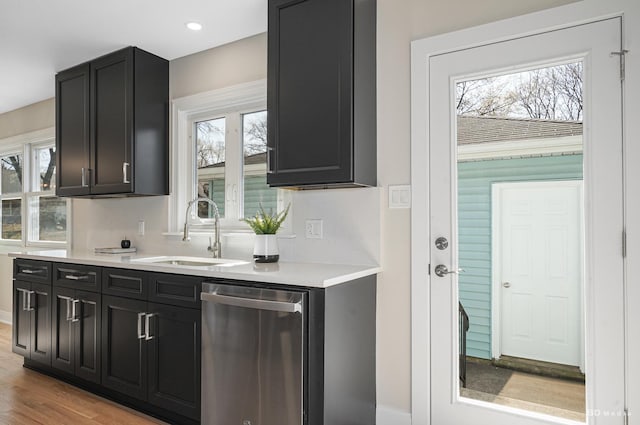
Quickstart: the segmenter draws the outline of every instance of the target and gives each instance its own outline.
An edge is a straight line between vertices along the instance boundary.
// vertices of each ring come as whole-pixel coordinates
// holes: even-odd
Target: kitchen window
[[[240,219],[254,215],[260,206],[269,211],[277,211],[287,206],[289,195],[284,191],[269,187],[266,181],[267,169],[267,154],[266,137],[267,123],[266,100],[266,85],[264,81],[260,81],[174,100],[173,108],[173,152],[172,171],[173,181],[170,226],[174,232],[179,232],[183,227],[187,203],[197,196],[211,199],[217,204],[223,229],[231,230],[247,230],[248,226]],[[197,232],[199,226],[208,232],[213,222],[214,210],[210,204],[202,202],[194,210],[190,220]]]
[[[55,143],[53,139],[41,135],[52,133],[53,130],[28,135],[12,137],[3,141],[0,146],[14,146],[0,153],[0,213],[2,220],[1,224],[0,241],[4,244],[31,246],[52,246],[65,245],[69,239],[67,220],[70,208],[67,200],[55,196],[56,163],[55,150]]]

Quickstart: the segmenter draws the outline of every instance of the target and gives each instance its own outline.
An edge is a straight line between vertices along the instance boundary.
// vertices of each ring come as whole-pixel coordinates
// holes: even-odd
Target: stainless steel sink
[[[231,266],[248,263],[245,261],[233,259],[225,259],[204,257],[182,256],[160,256],[158,257],[152,257],[132,259],[131,262],[156,264],[161,265],[168,265],[192,267],[226,266]]]

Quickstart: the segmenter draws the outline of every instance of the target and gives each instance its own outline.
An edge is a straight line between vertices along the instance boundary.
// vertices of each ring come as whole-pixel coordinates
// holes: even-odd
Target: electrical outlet
[[[319,219],[307,219],[305,222],[305,237],[309,239],[323,239],[323,221]]]
[[[139,220],[138,223],[138,235],[140,236],[144,236],[145,232],[145,221],[143,220]]]

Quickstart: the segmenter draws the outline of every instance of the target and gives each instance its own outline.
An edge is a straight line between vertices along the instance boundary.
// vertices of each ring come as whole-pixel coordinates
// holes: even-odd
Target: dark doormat
[[[498,395],[512,375],[512,371],[504,368],[496,367],[489,363],[477,362],[468,361],[467,364],[467,384],[466,388],[473,390],[490,394]]]

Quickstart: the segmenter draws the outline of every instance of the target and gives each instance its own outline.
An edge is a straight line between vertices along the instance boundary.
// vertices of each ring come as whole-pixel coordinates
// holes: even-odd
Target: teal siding
[[[244,189],[244,213],[245,217],[254,216],[258,210],[260,205],[268,212],[275,212],[277,208],[277,189],[269,187],[266,181],[266,175],[260,175],[258,176],[246,176],[244,180],[245,184]]]
[[[491,347],[491,275],[492,271],[491,234],[491,184],[500,182],[582,179],[582,155],[559,156],[467,162],[458,163],[459,266],[466,271],[459,276],[459,286],[460,300],[468,314],[470,319],[470,327],[467,337],[467,355],[488,359],[492,358]]]

